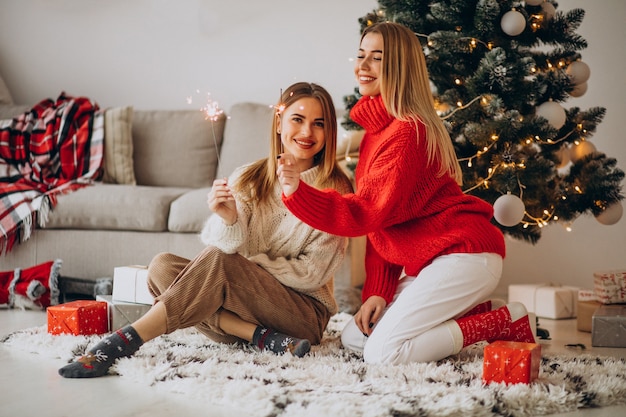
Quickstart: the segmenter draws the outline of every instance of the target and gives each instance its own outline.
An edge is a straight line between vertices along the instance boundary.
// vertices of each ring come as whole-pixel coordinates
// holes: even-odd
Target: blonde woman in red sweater
[[[522,304],[486,301],[500,281],[505,247],[502,233],[490,221],[493,214],[492,206],[481,199],[463,193],[461,172],[449,134],[435,111],[423,51],[415,34],[403,25],[387,22],[367,27],[362,35],[355,66],[355,74],[362,97],[351,110],[351,118],[365,129],[356,170],[356,193],[343,195],[331,189],[318,190],[299,180],[299,173],[286,163],[291,157],[285,154],[278,168],[284,203],[290,211],[307,224],[329,233],[344,236],[367,236],[365,263],[366,277],[362,293],[363,304],[342,333],[343,346],[363,352],[364,361],[371,363],[400,363],[434,361],[459,352],[463,347],[482,341],[498,340],[535,341],[533,323]]]

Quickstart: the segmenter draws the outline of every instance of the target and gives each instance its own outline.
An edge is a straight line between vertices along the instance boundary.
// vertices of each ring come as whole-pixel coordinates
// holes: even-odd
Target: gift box
[[[134,266],[115,267],[114,270],[112,300],[114,301],[135,303],[152,305],[154,300],[148,289],[147,278],[148,270],[146,266],[142,266],[134,265]]]
[[[509,302],[519,302],[525,305],[528,312],[533,312],[537,317],[553,319],[575,318],[577,314],[578,287],[565,286],[554,284],[544,283],[542,284],[517,284],[509,286],[508,297]]]
[[[108,326],[111,331],[114,331],[123,327],[131,324],[144,315],[151,307],[151,305],[116,301],[113,300],[111,295],[98,295],[95,300],[106,302],[108,306]]]
[[[584,332],[592,332],[592,317],[597,308],[603,304],[596,300],[594,289],[581,289],[578,294],[577,311],[577,330]]]
[[[603,271],[594,272],[594,290],[597,298],[602,304],[626,303],[626,269],[619,270]]]
[[[608,305],[603,304],[594,312],[592,320],[592,346],[597,347],[626,347],[626,305],[620,305],[616,304]]]
[[[529,384],[538,378],[541,359],[541,345],[534,343],[527,343],[507,341],[496,341],[484,347],[483,374],[483,382],[488,383],[498,383],[502,382],[507,384],[524,383]]]
[[[101,334],[109,332],[108,323],[108,311],[107,303],[99,301],[89,300],[78,300],[72,302],[51,306],[47,308],[47,321],[48,333],[55,335],[66,334],[81,335]]]

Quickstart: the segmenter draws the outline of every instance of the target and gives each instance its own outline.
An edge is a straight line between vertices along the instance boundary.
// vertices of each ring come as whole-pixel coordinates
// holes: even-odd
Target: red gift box
[[[48,333],[55,335],[63,334],[84,335],[108,333],[108,307],[107,302],[87,300],[76,301],[48,307],[47,311]]]
[[[496,341],[484,347],[483,376],[484,383],[498,382],[511,383],[530,383],[538,377],[541,358],[541,345],[534,343],[528,343],[505,341]]]

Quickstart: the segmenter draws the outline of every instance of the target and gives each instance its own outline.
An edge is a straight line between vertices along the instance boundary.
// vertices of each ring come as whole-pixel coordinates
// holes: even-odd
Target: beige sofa
[[[131,107],[105,109],[105,180],[60,197],[44,228],[35,230],[29,240],[15,246],[11,252],[0,256],[0,270],[31,266],[52,259],[62,259],[61,276],[91,279],[112,277],[115,266],[148,264],[156,253],[167,251],[191,258],[204,247],[197,236],[210,212],[205,199],[215,177],[226,177],[238,166],[266,156],[269,148],[268,137],[273,111],[269,105],[254,103],[237,103],[216,121],[207,120],[202,112],[195,110],[138,110]],[[352,276],[349,255],[336,277],[337,285],[352,284],[363,279]],[[0,102],[0,119],[19,113],[29,106],[15,106],[6,102]],[[345,139],[340,148],[340,156],[349,153]],[[355,140],[350,146],[353,151],[359,147]],[[215,146],[220,150],[219,167]]]

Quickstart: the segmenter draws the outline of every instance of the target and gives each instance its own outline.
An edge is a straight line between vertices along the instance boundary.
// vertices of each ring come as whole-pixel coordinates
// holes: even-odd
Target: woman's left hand
[[[278,178],[285,196],[289,196],[295,192],[298,188],[300,180],[300,173],[297,167],[295,159],[291,154],[284,153],[279,155],[277,172]]]

